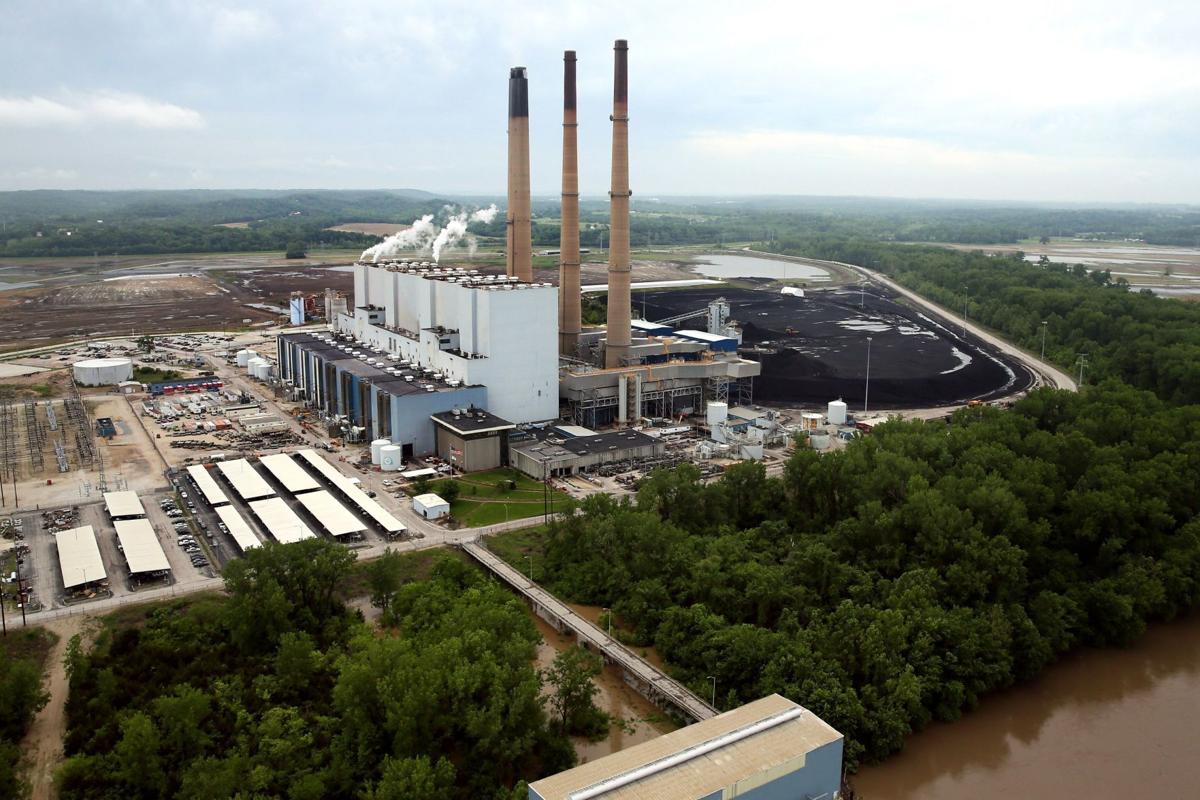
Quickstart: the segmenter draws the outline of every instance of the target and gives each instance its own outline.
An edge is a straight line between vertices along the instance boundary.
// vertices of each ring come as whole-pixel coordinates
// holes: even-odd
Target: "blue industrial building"
[[[624,800],[669,798],[680,800],[833,800],[839,797],[842,771],[843,736],[810,711],[777,694],[530,784],[529,800]]]

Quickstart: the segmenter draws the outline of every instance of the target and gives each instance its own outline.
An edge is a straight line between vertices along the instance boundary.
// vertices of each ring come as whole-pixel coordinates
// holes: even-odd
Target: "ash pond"
[[[698,258],[694,271],[707,277],[727,279],[752,278],[761,278],[779,281],[803,281],[817,283],[829,282],[832,278],[829,272],[820,267],[788,260],[742,255],[708,254]]]
[[[1125,650],[1081,650],[1055,665],[1032,682],[983,699],[979,708],[953,723],[936,724],[909,739],[903,751],[879,765],[864,768],[852,779],[863,800],[933,800],[1033,798],[1191,798],[1200,796],[1200,761],[1197,757],[1200,713],[1200,613],[1186,619],[1153,626],[1141,640]]]

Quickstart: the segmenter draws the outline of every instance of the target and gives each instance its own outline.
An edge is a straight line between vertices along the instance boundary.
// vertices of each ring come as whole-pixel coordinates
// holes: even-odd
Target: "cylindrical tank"
[[[258,356],[250,358],[246,366],[248,375],[252,377],[256,377],[259,366],[264,363],[264,359],[259,358]]]
[[[89,359],[77,362],[73,366],[73,374],[76,382],[85,386],[99,386],[114,385],[132,378],[133,370],[131,358],[107,358]]]
[[[845,425],[847,418],[847,404],[840,399],[828,403],[827,412],[827,417],[831,425]]]
[[[272,372],[272,366],[270,362],[264,359],[260,359],[260,362],[255,370],[254,377],[265,382],[270,379]]]
[[[380,464],[382,471],[386,471],[390,472],[399,470],[403,464],[402,449],[401,445],[387,444],[380,449]]]
[[[819,451],[828,449],[830,445],[830,437],[826,434],[814,434],[809,437],[811,447],[815,450]]]
[[[809,432],[815,431],[820,427],[822,420],[822,415],[814,412],[804,412],[801,416],[802,429]]]
[[[243,348],[236,353],[236,363],[238,367],[245,368],[247,365],[249,360],[252,356],[252,351]]]
[[[708,402],[707,407],[706,422],[710,428],[726,421],[728,417],[728,404],[723,402]]]
[[[382,448],[390,444],[390,439],[375,439],[370,444],[371,463],[374,465],[380,465],[380,456]]]

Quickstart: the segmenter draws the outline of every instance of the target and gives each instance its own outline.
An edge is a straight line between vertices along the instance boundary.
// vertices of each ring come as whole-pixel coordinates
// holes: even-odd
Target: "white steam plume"
[[[364,251],[359,260],[375,263],[398,257],[404,250],[431,251],[434,263],[439,262],[442,253],[447,247],[451,248],[464,241],[473,256],[476,249],[476,240],[468,231],[469,225],[476,222],[490,224],[499,211],[494,204],[485,209],[478,209],[470,213],[464,210],[456,212],[455,206],[446,205],[442,210],[450,216],[443,227],[434,222],[434,214],[426,215],[413,222],[409,228],[387,237],[384,241]]]

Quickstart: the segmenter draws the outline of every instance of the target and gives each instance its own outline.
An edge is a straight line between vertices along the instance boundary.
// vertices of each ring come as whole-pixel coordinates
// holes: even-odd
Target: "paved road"
[[[964,327],[980,339],[1025,365],[1034,373],[1040,383],[1049,385],[1055,388],[1076,391],[1078,387],[1075,381],[1065,372],[1018,347],[982,327],[904,287],[878,272],[858,265],[834,261],[788,256],[746,249],[747,252],[774,258],[783,258],[817,266],[831,265],[856,271],[867,279],[885,286],[911,301],[960,327]]]
[[[705,701],[615,640],[532,581],[476,541],[463,541],[462,549],[519,592],[557,617],[573,630],[579,639],[586,642],[640,680],[643,685],[650,686],[662,697],[692,719],[699,721],[715,716],[718,712]]]

